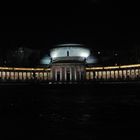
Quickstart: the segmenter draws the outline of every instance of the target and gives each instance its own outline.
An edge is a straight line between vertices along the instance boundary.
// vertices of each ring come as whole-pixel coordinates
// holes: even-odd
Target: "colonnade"
[[[72,64],[70,65],[64,65],[56,64],[51,67],[51,68],[46,70],[42,69],[36,70],[37,68],[32,70],[32,68],[28,69],[22,69],[22,70],[19,68],[12,69],[8,68],[0,67],[0,81],[9,80],[22,80],[20,81],[29,80],[35,80],[46,81],[44,80],[53,81],[73,81],[92,80],[131,80],[140,79],[140,65],[139,65],[135,67],[125,66],[121,66],[124,68],[118,68],[110,67],[112,68],[102,67],[98,68],[100,67],[85,68],[85,66],[83,65]]]
[[[123,79],[121,80],[133,79],[131,80],[136,79],[138,79],[140,76],[140,68],[130,68],[126,69],[117,69],[101,70],[90,70],[86,71],[86,79],[89,80],[95,80],[93,79],[97,80],[95,79],[102,80],[108,80],[113,79],[111,80],[116,80],[121,79],[119,80]]]
[[[41,80],[51,80],[50,77],[50,72],[48,71],[25,71],[27,70],[23,71],[17,71],[9,70],[11,71],[4,70],[0,70],[0,79],[3,80],[34,80],[32,79]]]
[[[55,81],[75,81],[84,80],[85,78],[85,71],[83,66],[74,66],[76,67],[70,66],[61,67],[59,66],[54,66],[56,67],[52,67],[52,74],[51,72],[52,76],[52,80]]]

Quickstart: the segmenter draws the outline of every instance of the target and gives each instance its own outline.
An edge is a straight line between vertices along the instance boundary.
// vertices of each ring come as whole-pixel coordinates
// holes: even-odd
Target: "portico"
[[[58,63],[60,64],[56,63],[58,64],[53,64],[51,67],[51,73],[53,81],[75,81],[84,80],[85,78],[85,66],[80,63],[79,64],[63,63]]]

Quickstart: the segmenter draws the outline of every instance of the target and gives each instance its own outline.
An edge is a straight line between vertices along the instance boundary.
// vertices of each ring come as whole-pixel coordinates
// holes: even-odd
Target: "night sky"
[[[23,45],[35,49],[49,49],[53,47],[53,45],[60,43],[83,43],[88,47],[97,50],[104,49],[113,50],[124,49],[122,50],[130,49],[136,46],[139,46],[140,42],[139,40],[140,36],[139,17],[138,12],[138,8],[136,3],[122,3],[109,1],[93,0],[87,0],[86,2],[82,2],[82,1],[78,3],[70,1],[64,2],[52,2],[47,5],[46,9],[50,8],[50,10],[44,10],[45,13],[47,13],[46,16],[2,16],[0,17],[2,25],[3,32],[0,32],[0,46],[3,51],[3,49],[14,48]]]

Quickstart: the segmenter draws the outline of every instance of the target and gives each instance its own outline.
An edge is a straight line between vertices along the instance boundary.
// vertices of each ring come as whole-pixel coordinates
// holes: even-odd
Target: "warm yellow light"
[[[13,70],[13,68],[11,67],[0,67],[0,70]]]
[[[31,68],[14,68],[14,70],[34,70]]]
[[[106,70],[111,69],[109,70],[113,69],[117,69],[122,68],[124,69],[127,68],[131,68],[140,67],[140,64],[130,64],[132,65],[127,65],[117,66],[113,66],[99,67],[89,67],[85,69],[88,70]],[[49,71],[52,69],[48,68],[24,68],[10,67],[0,67],[0,70],[14,70],[29,71]]]
[[[43,70],[48,71],[51,69],[49,68],[24,68],[10,67],[0,67],[0,70],[15,70],[28,71],[45,71]]]
[[[99,70],[104,68],[102,67],[92,67],[90,68],[86,68],[86,70]]]
[[[123,65],[119,67],[121,68],[127,68],[136,67],[140,67],[140,64],[134,64],[130,65]]]
[[[130,64],[132,65],[128,65],[116,66],[112,66],[100,67],[96,67],[86,68],[86,70],[99,70],[106,69],[104,70],[110,69],[114,69],[125,68],[129,68],[140,67],[140,64]]]
[[[104,69],[118,69],[120,67],[118,66],[106,66],[108,67],[104,67]]]

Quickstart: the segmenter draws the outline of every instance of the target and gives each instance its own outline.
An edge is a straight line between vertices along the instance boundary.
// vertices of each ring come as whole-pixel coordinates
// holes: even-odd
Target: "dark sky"
[[[137,4],[133,2],[127,3],[120,3],[115,1],[87,0],[86,2],[82,2],[77,3],[68,1],[64,3],[64,2],[53,3],[48,6],[51,10],[46,11],[46,16],[1,16],[0,18],[2,25],[2,29],[0,33],[0,43],[1,49],[9,48],[13,48],[24,44],[25,46],[36,49],[47,49],[51,48],[54,44],[61,43],[83,43],[90,47],[94,49],[127,49],[132,48],[136,45],[137,47],[140,43],[140,30],[139,13]]]

